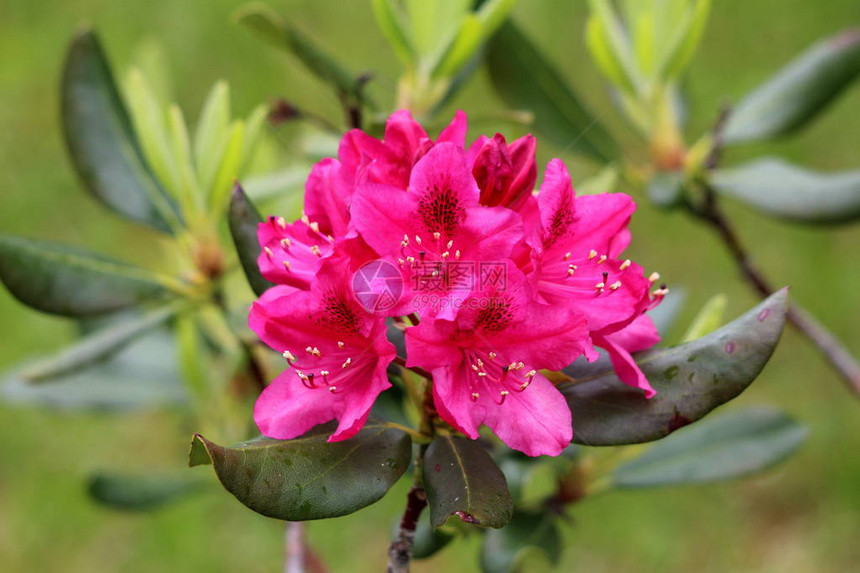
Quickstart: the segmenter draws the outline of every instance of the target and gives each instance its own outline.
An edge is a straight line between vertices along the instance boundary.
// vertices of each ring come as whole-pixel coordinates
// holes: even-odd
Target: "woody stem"
[[[415,460],[413,471],[413,484],[407,495],[407,503],[400,524],[397,536],[389,546],[388,555],[387,573],[409,573],[415,533],[419,517],[427,504],[427,499],[423,482],[423,473],[424,457],[428,444],[422,444]],[[424,434],[432,436],[434,430],[432,420],[435,413],[432,407],[432,381],[428,378],[425,395],[420,431]]]

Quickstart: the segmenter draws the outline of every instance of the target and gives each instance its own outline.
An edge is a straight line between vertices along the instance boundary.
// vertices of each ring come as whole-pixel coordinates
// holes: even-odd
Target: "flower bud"
[[[517,210],[523,205],[534,188],[537,177],[537,168],[535,160],[535,138],[529,134],[507,145],[505,137],[498,133],[486,142],[476,155],[472,172],[480,191],[480,204],[490,206],[503,206]]]

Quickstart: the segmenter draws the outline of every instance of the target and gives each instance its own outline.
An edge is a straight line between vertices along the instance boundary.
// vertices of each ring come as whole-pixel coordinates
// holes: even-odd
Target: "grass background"
[[[798,456],[759,477],[731,483],[677,489],[609,494],[576,506],[567,529],[563,571],[681,572],[846,572],[860,563],[860,409],[814,350],[790,330],[761,378],[733,405],[767,403],[779,405],[811,428],[810,438]],[[167,51],[177,100],[194,118],[211,83],[222,77],[231,82],[235,110],[243,114],[258,102],[282,95],[329,116],[339,113],[336,100],[292,60],[260,44],[228,21],[235,2],[224,0],[73,0],[4,0],[0,14],[0,231],[78,244],[156,266],[161,255],[154,235],[116,219],[83,193],[66,159],[59,130],[57,85],[66,44],[81,21],[96,25],[117,68],[129,63],[141,41],[155,37]],[[191,426],[176,412],[146,412],[120,418],[104,415],[63,415],[0,405],[0,567],[5,572],[153,571],[276,571],[282,566],[282,526],[245,509],[224,492],[204,495],[146,515],[122,514],[89,503],[82,483],[97,468],[173,467],[183,462]],[[697,135],[711,123],[720,103],[738,98],[779,65],[819,37],[860,22],[860,4],[855,0],[718,0],[687,84],[691,102],[690,133]],[[860,354],[859,227],[801,228],[762,217],[738,204],[727,205],[758,262],[776,283],[792,285],[792,294],[834,330],[855,354]],[[756,301],[713,236],[680,213],[659,212],[639,196],[641,207],[634,219],[632,257],[689,291],[685,319],[713,294],[727,292],[733,317]],[[354,69],[375,71],[375,96],[389,106],[399,68],[373,21],[368,2],[285,0],[273,3]],[[623,129],[581,44],[586,3],[521,0],[514,14],[611,128]],[[727,163],[767,152],[820,168],[857,167],[860,144],[860,89],[853,88],[803,134],[784,142],[752,146],[730,153]],[[310,538],[334,571],[381,571],[388,526],[402,505],[404,488],[400,485],[381,502],[357,514],[309,527]],[[0,293],[0,367],[58,347],[72,337],[70,324],[20,307],[5,291]],[[455,103],[472,114],[473,132],[497,129],[491,114],[502,108],[482,72]],[[416,571],[477,571],[477,538],[460,541],[436,559],[416,565]],[[555,150],[543,147],[539,158],[545,162]],[[578,173],[576,157],[568,155],[573,173]]]

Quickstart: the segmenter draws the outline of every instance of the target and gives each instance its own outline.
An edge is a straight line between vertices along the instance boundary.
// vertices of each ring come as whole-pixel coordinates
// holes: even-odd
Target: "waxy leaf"
[[[860,170],[856,170],[827,173],[805,169],[774,158],[765,158],[736,167],[717,170],[713,172],[711,183],[715,189],[724,194],[736,197],[768,214],[800,222],[817,223],[833,223],[853,221],[860,218]]]
[[[62,350],[54,356],[40,361],[26,368],[21,375],[32,382],[56,379],[60,375],[73,371],[114,354],[139,337],[157,328],[174,316],[180,310],[179,306],[175,304],[148,312],[111,325],[90,334]]]
[[[501,97],[510,107],[531,110],[534,114],[534,128],[554,142],[558,146],[589,155],[602,162],[608,162],[618,154],[613,140],[569,88],[557,71],[518,28],[511,22],[506,22],[488,44],[486,57],[492,83]]]
[[[67,411],[124,411],[167,405],[187,405],[188,396],[178,373],[175,345],[171,337],[164,331],[156,331],[132,342],[112,356],[98,363],[50,378],[50,384],[34,384],[21,375],[21,370],[27,371],[26,364],[22,369],[7,376],[0,384],[0,399],[13,404],[22,404]]]
[[[729,413],[700,423],[676,433],[656,443],[641,456],[618,467],[611,475],[612,486],[623,488],[636,488],[706,482],[734,478],[760,471],[788,457],[801,445],[807,434],[807,430],[781,411],[767,407],[754,407]]]
[[[484,573],[511,573],[522,571],[541,570],[534,568],[526,568],[524,563],[537,553],[543,553],[553,566],[558,563],[562,552],[562,539],[558,528],[556,516],[545,511],[535,513],[518,511],[513,517],[508,525],[501,529],[487,531],[484,538],[481,554],[481,568]]]
[[[388,427],[382,422],[370,420],[360,432],[348,440],[330,443],[326,441],[335,427],[332,423],[318,426],[303,436],[292,440],[278,440],[261,437],[230,447],[223,447],[209,441],[199,434],[194,435],[189,456],[190,466],[212,463],[222,485],[247,507],[265,516],[291,521],[301,521],[334,517],[352,513],[379,500],[402,475],[410,464],[411,441],[407,433]]]
[[[89,252],[65,246],[17,237],[0,236],[0,278],[13,296],[23,303],[35,309],[54,314],[76,317],[111,312],[147,301],[166,298],[172,293],[169,287],[182,288],[170,279],[131,265]]]
[[[673,348],[654,350],[639,354],[635,359],[658,395],[646,400],[641,391],[622,383],[612,371],[598,374],[559,386],[573,412],[573,441],[584,445],[601,446],[641,443],[659,439],[688,424],[701,418],[718,406],[737,396],[757,377],[772,354],[783,330],[788,302],[787,289],[782,289],[739,318],[702,338]]]
[[[801,127],[811,120],[833,100],[860,74],[860,28],[853,28],[815,44],[740,102],[729,116],[723,132],[723,141],[727,144],[768,138],[785,134]]]
[[[454,514],[465,522],[486,527],[496,528],[503,527],[511,518],[513,511],[513,503],[503,474],[484,447],[477,441],[451,436],[438,436],[429,446],[425,454],[424,465],[424,482],[428,500],[431,524],[436,528],[442,525]]]
[[[186,470],[182,473],[155,473],[137,474],[113,472],[101,472],[91,476],[88,488],[88,494],[99,503],[119,510],[138,511],[149,510],[181,499],[200,490],[206,485],[206,481]]]
[[[62,114],[65,139],[75,168],[87,189],[97,198],[119,214],[162,231],[178,230],[181,224],[174,205],[148,167],[134,133],[127,111],[119,94],[111,71],[96,35],[88,30],[78,35],[71,44],[65,64],[62,83]]]
[[[262,221],[262,217],[248,198],[240,185],[236,184],[230,202],[228,216],[230,231],[245,275],[254,293],[259,296],[274,284],[263,278],[258,267],[257,260],[261,250],[257,235],[258,224]]]

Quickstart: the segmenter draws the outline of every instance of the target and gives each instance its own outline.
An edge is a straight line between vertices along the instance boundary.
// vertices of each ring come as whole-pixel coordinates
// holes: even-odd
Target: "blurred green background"
[[[562,571],[615,572],[847,572],[860,564],[860,407],[815,351],[793,331],[788,331],[761,378],[732,406],[765,402],[778,405],[812,428],[809,440],[796,457],[759,477],[732,483],[667,490],[615,493],[586,501],[572,510]],[[121,222],[81,191],[65,155],[59,126],[57,86],[66,44],[81,22],[95,24],[117,69],[125,69],[142,41],[156,38],[167,51],[176,97],[190,117],[195,117],[211,84],[222,77],[231,83],[235,112],[245,114],[257,103],[282,95],[330,117],[340,117],[336,98],[291,59],[262,45],[228,20],[237,3],[226,0],[73,0],[3,0],[0,15],[0,231],[81,245],[155,266],[161,257],[156,235]],[[127,416],[59,414],[0,405],[0,565],[3,572],[148,571],[277,571],[282,567],[283,525],[248,511],[224,491],[209,493],[145,515],[123,514],[92,505],[85,494],[85,479],[93,469],[171,467],[183,464],[191,429],[178,412],[145,412]],[[691,101],[690,133],[697,135],[711,124],[720,103],[736,99],[817,38],[860,23],[858,0],[718,0],[686,85]],[[797,227],[766,219],[738,204],[727,205],[756,259],[776,283],[792,285],[792,293],[860,355],[860,227],[817,228]],[[682,324],[714,293],[729,294],[731,317],[755,302],[715,237],[680,214],[657,211],[639,194],[640,210],[634,218],[631,256],[689,293]],[[373,94],[390,107],[399,67],[373,20],[368,1],[284,0],[272,3],[354,69],[374,71]],[[608,127],[624,131],[582,44],[584,1],[521,0],[514,16],[566,74]],[[334,571],[382,571],[389,527],[404,502],[403,483],[378,504],[351,516],[309,526],[310,539]],[[860,90],[856,86],[801,136],[777,144],[750,146],[726,156],[726,163],[768,151],[820,169],[860,166]],[[23,308],[4,291],[0,293],[0,368],[58,347],[73,337],[71,324]],[[454,103],[472,115],[472,134],[509,127],[491,119],[503,107],[480,72]],[[457,542],[435,559],[416,564],[415,571],[477,571],[477,537]],[[565,157],[575,175],[583,172],[574,153]],[[544,163],[556,150],[543,146],[539,158]]]

